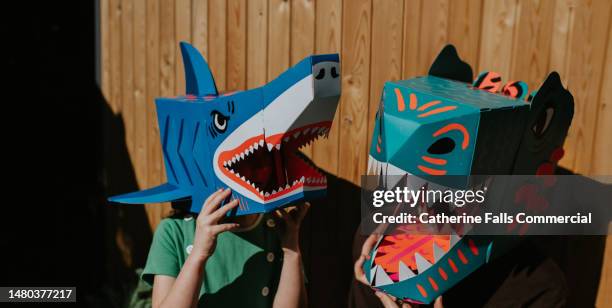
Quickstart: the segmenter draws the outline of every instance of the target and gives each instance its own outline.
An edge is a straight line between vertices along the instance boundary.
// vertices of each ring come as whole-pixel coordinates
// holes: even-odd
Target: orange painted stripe
[[[444,175],[448,172],[446,170],[442,170],[434,169],[420,165],[416,166],[422,171],[430,175]]]
[[[418,290],[422,296],[426,298],[428,295],[425,289],[419,284],[416,285]]]
[[[403,97],[399,88],[395,88],[395,93],[397,97],[398,112],[399,110],[400,112],[405,110],[405,105]]]
[[[465,256],[461,250],[459,248],[457,251],[458,256],[460,260],[463,264],[467,264],[468,262],[467,258]]]
[[[466,149],[469,144],[470,138],[466,128],[462,124],[456,123],[451,123],[441,128],[433,134],[433,137],[438,137],[438,136],[453,130],[459,130],[463,135],[462,149]]]
[[[449,111],[453,110],[457,108],[457,106],[445,106],[447,107],[443,107],[437,108],[432,110],[418,115],[419,118],[427,117],[433,115]]]
[[[439,289],[437,284],[433,278],[432,277],[428,277],[428,279],[432,287],[435,291],[438,291]]]
[[[416,110],[421,111],[426,110],[428,108],[437,105],[441,103],[441,101],[437,100],[436,100],[424,104]]]
[[[456,273],[458,272],[458,267],[457,269],[456,265],[453,260],[449,258],[448,261],[449,264],[453,272]]]
[[[422,156],[422,159],[427,162],[432,164],[441,165],[446,165],[447,161],[448,160],[442,159],[440,159],[427,156]]]
[[[413,93],[410,94],[410,99],[409,106],[411,110],[414,110],[417,106],[417,98],[415,94]]]
[[[479,254],[478,248],[477,247],[472,239],[469,239],[468,242],[468,244],[473,254],[476,256]]]
[[[448,275],[446,273],[443,269],[444,268],[440,267],[438,269],[439,273],[442,278],[442,279],[446,281],[448,279]]]

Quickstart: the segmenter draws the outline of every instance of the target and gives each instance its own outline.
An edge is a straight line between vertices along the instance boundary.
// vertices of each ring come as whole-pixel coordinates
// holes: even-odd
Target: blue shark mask
[[[167,183],[146,190],[110,197],[111,202],[138,204],[163,202],[191,199],[191,212],[199,213],[205,199],[219,188],[232,188],[232,196],[241,202],[233,215],[240,215],[268,212],[297,201],[324,195],[326,188],[326,177],[314,167],[302,160],[297,152],[299,148],[319,138],[327,136],[337,107],[341,88],[339,58],[338,54],[318,55],[309,56],[264,86],[249,90],[223,94],[218,93],[210,70],[205,60],[195,48],[182,41],[181,48],[185,69],[187,95],[173,98],[157,98],[156,103],[158,120],[167,179]]]

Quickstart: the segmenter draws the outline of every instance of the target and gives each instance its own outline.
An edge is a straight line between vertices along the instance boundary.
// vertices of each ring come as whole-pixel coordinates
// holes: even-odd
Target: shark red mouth
[[[233,182],[252,192],[266,201],[282,197],[302,188],[306,190],[326,189],[326,178],[318,169],[302,158],[299,149],[310,144],[320,137],[327,137],[332,122],[327,121],[300,127],[284,133],[268,136],[261,135],[250,138],[236,148],[220,154],[218,164],[224,175]]]

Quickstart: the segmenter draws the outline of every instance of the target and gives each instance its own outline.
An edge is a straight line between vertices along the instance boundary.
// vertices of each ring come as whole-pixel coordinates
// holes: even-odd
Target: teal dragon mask
[[[538,90],[529,94],[525,82],[510,82],[502,85],[500,75],[487,71],[472,81],[472,68],[459,58],[454,47],[449,45],[444,48],[433,63],[428,75],[407,80],[390,81],[385,84],[376,118],[369,155],[368,174],[386,178],[409,175],[432,185],[454,186],[446,175],[468,175],[551,174],[563,153],[562,147],[573,116],[573,97],[562,85],[558,74],[554,72],[549,75]],[[498,248],[493,237],[479,236],[458,232],[448,235],[404,234],[383,236],[373,249],[370,260],[365,262],[364,271],[369,282],[375,288],[405,301],[428,304],[490,260]]]

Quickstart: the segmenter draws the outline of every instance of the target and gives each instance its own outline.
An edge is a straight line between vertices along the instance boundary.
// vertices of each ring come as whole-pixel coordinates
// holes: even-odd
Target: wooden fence
[[[553,70],[557,70],[575,97],[575,116],[565,147],[566,153],[561,165],[582,174],[612,174],[612,95],[608,92],[612,87],[612,46],[611,33],[612,2],[604,0],[343,0],[124,0],[100,0],[102,92],[113,112],[122,116],[125,128],[125,140],[139,188],[160,184],[165,179],[154,107],[154,97],[183,94],[185,85],[182,62],[178,46],[179,41],[189,41],[203,53],[210,65],[219,89],[223,91],[246,89],[262,85],[309,54],[337,52],[341,54],[342,76],[342,99],[328,140],[320,141],[305,151],[319,166],[356,184],[365,170],[372,122],[383,84],[387,80],[403,79],[424,74],[443,45],[451,42],[476,71],[489,70],[501,73],[505,80],[525,80],[532,90]],[[168,210],[167,206],[148,205],[147,214],[153,229]],[[602,284],[612,276],[608,261],[602,277]]]

